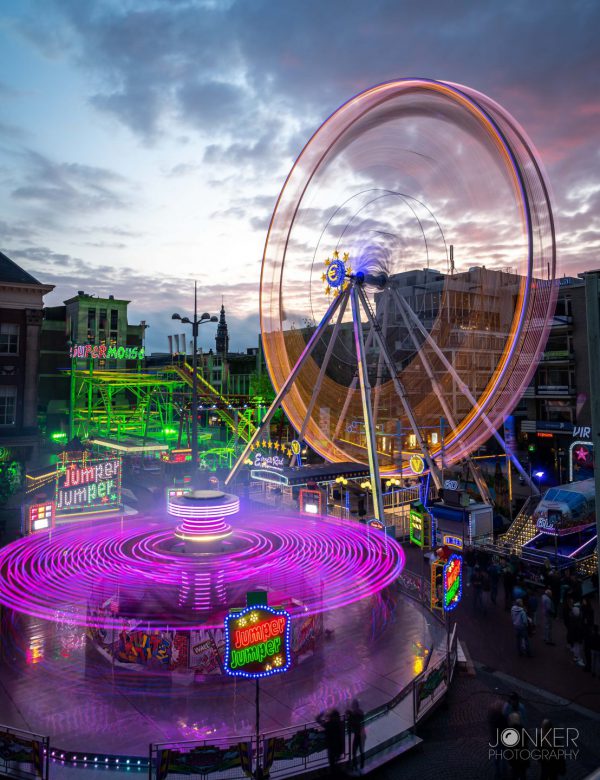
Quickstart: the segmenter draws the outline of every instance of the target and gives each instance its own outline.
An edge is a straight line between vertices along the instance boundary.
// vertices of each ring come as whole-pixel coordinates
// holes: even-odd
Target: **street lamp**
[[[537,478],[538,480],[538,489],[541,496],[541,481],[545,474],[545,472],[543,471],[536,471],[533,476]]]
[[[197,283],[194,281],[194,312],[193,319],[186,317],[182,317],[177,313],[172,314],[172,319],[181,321],[182,324],[192,324],[193,345],[192,368],[192,435],[191,450],[192,472],[192,485],[196,484],[198,468],[198,429],[197,418],[198,396],[197,357],[197,341],[199,326],[204,323],[213,322],[218,322],[218,317],[205,312],[198,318],[197,311]]]

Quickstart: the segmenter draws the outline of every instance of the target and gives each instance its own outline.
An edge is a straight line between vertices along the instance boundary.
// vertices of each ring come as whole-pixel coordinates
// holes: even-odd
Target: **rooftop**
[[[39,281],[19,266],[0,251],[0,282],[15,284],[42,285]]]

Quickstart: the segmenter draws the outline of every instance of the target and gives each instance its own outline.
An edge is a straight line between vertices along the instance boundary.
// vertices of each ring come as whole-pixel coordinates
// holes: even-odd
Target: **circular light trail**
[[[215,628],[221,626],[223,607],[243,606],[246,592],[260,587],[296,600],[299,605],[288,610],[305,616],[328,611],[370,596],[395,581],[404,565],[402,547],[379,531],[371,531],[353,521],[272,516],[267,518],[240,518],[239,526],[216,553],[186,554],[178,549],[171,525],[149,530],[143,522],[131,523],[122,530],[119,522],[109,522],[93,528],[67,527],[49,534],[21,538],[0,550],[0,602],[9,608],[48,620],[56,620],[57,609],[67,611],[72,624],[93,625],[95,618],[89,607],[103,599],[118,598],[118,608],[111,626],[120,630],[127,619],[137,620],[152,630]],[[207,603],[208,584],[225,593],[225,604],[221,596]],[[187,592],[200,582],[197,599]]]

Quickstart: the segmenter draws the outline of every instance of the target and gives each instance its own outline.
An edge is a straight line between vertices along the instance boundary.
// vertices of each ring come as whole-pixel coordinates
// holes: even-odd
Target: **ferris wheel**
[[[439,486],[443,469],[465,459],[492,435],[502,441],[498,431],[528,385],[544,346],[555,301],[555,233],[548,189],[535,150],[515,120],[490,98],[467,87],[435,81],[408,78],[369,88],[340,107],[313,135],[291,169],[275,207],[265,245],[260,284],[261,330],[266,361],[277,396],[254,438],[260,437],[280,404],[299,436],[328,461],[365,463],[378,484],[380,475],[407,475],[426,468]],[[231,479],[247,455],[245,451],[227,479]]]

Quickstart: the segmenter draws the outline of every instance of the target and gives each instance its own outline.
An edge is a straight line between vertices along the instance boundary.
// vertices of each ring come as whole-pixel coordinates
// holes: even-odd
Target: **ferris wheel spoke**
[[[228,485],[246,459],[254,444],[268,427],[275,413],[297,378],[304,363],[311,355],[323,332],[336,312],[343,302],[343,296],[339,295],[333,300],[322,319],[298,358],[294,366],[265,415],[262,421],[249,441],[225,480],[225,485]]]
[[[503,438],[496,429],[486,413],[482,408],[468,386],[463,380],[437,344],[406,300],[397,290],[392,288],[392,292],[396,298],[401,310],[407,313],[428,344],[433,350],[453,378],[458,388],[475,409],[487,428],[490,435],[496,439],[517,470],[537,494],[539,491],[512,452],[509,451]]]
[[[377,365],[376,384],[374,390],[374,399],[373,406],[374,424],[376,427],[379,407],[379,402],[383,380],[383,373],[384,363],[381,351],[379,351]],[[383,307],[382,326],[384,333],[387,333],[389,309],[389,294],[386,289],[383,296]],[[371,327],[369,335],[371,335],[372,329]]]
[[[299,440],[303,441],[314,407],[322,385],[323,379],[325,375],[338,334],[348,303],[348,291],[346,290],[340,296],[343,300],[339,307],[339,311],[323,360],[306,412],[299,435]]]
[[[360,287],[356,287],[357,295],[362,304],[379,347],[396,392],[400,400],[422,453],[438,488],[442,486],[438,468],[429,451],[421,432],[403,386],[399,380],[386,344],[380,332],[380,325],[376,322],[364,293]]]
[[[383,500],[379,467],[379,460],[376,446],[375,431],[373,422],[369,380],[359,300],[360,289],[353,283],[350,288],[355,346],[358,364],[358,379],[361,393],[369,466],[372,483],[373,507],[375,518],[384,522]]]

